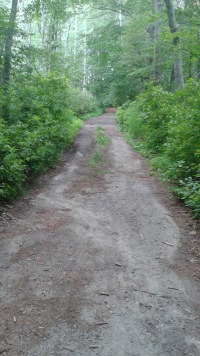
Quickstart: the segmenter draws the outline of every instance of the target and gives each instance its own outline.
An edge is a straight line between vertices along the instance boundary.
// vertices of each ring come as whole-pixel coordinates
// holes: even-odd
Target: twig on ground
[[[109,323],[107,322],[98,322],[100,323],[95,323],[96,327],[97,326],[107,325]]]
[[[96,345],[92,345],[88,347],[91,349],[97,349],[99,347]]]
[[[179,291],[179,289],[177,288],[172,287],[168,287],[168,289],[173,290]]]
[[[115,263],[116,266],[121,267],[121,264],[117,263]]]
[[[134,291],[145,293],[153,296],[164,298],[173,298],[171,296],[156,294],[148,291],[142,290],[138,290],[134,289]]]
[[[172,244],[167,242],[163,242],[163,244],[173,247],[174,247],[174,244]]]

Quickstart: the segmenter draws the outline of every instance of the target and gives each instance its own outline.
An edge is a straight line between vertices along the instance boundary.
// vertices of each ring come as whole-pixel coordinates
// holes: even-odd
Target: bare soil
[[[8,356],[24,355],[29,356],[61,356],[65,355],[86,356],[166,356],[200,355],[200,304],[199,300],[200,282],[200,240],[197,225],[185,209],[177,204],[167,189],[157,182],[156,178],[149,175],[149,169],[144,160],[135,152],[131,150],[115,127],[114,114],[109,112],[99,117],[88,120],[81,130],[73,150],[65,153],[57,166],[40,179],[25,198],[3,209],[0,224],[0,263],[1,267],[0,292],[0,354]],[[104,164],[97,170],[88,167],[88,160],[94,149],[93,136],[96,126],[102,126],[111,142],[104,151]]]

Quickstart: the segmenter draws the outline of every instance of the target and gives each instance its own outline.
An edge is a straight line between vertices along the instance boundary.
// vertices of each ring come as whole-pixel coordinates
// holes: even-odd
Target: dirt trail
[[[30,194],[30,197],[22,200],[11,207],[2,222],[0,248],[1,279],[0,300],[0,354],[11,356],[23,355],[30,356],[61,356],[65,355],[86,356],[129,356],[200,355],[199,290],[199,261],[194,258],[191,251],[184,254],[185,235],[191,239],[197,239],[193,226],[179,225],[188,216],[175,206],[168,196],[150,175],[142,158],[130,149],[120,134],[116,132],[112,114],[105,114],[100,117],[87,121],[76,141],[76,149],[63,157],[62,163],[41,186]],[[96,126],[104,126],[106,134],[111,140],[105,153],[105,165],[97,176],[88,168],[87,161],[93,149],[92,137]]]

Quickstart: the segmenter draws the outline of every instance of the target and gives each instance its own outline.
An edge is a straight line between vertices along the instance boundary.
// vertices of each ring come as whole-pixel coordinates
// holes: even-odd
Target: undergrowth
[[[16,83],[11,83],[9,90],[6,96],[0,92],[0,199],[4,201],[13,199],[20,195],[25,193],[27,188],[36,178],[40,174],[46,171],[56,162],[62,151],[71,145],[82,123],[82,121],[76,117],[84,113],[91,112],[96,109],[97,103],[93,96],[88,93],[84,93],[79,90],[72,90],[69,86],[67,78],[60,76],[58,73],[50,72],[45,76],[38,74],[23,76],[16,78]],[[8,120],[2,120],[4,103],[6,103],[9,114]]]
[[[79,116],[81,119],[81,120],[85,121],[93,117],[95,117],[99,116],[103,113],[103,109],[101,108],[97,108],[97,109],[91,112],[83,114]]]
[[[119,129],[124,132],[129,143],[144,156],[147,157],[153,169],[159,172],[163,180],[172,182],[172,189],[176,197],[185,203],[192,211],[195,218],[200,218],[200,85],[190,81],[185,86],[184,90],[180,90],[173,93],[165,92],[162,88],[150,86],[146,91],[138,96],[136,102],[129,102],[118,109],[116,118]]]
[[[109,143],[109,139],[105,136],[104,131],[104,129],[100,126],[96,128],[96,131],[94,137],[95,142],[98,147],[102,147],[107,145]]]
[[[95,151],[91,154],[88,160],[88,165],[91,169],[95,170],[96,174],[100,173],[103,166],[105,162],[104,151],[105,146],[106,146],[109,144],[110,140],[105,136],[103,128],[99,126],[98,128],[97,126],[94,136],[94,141],[96,145]]]

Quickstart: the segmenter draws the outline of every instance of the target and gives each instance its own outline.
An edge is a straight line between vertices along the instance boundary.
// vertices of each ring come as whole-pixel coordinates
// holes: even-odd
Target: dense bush
[[[97,100],[92,94],[87,91],[83,91],[79,89],[71,89],[70,92],[70,101],[69,106],[78,117],[79,115],[79,117],[87,113],[92,113],[96,111],[99,106],[99,104]]]
[[[43,172],[56,161],[61,151],[71,144],[77,132],[81,125],[81,121],[75,117],[72,111],[67,108],[70,106],[70,97],[68,85],[66,80],[53,74],[49,74],[45,78],[37,75],[33,76],[31,81],[24,80],[23,85],[18,82],[17,89],[13,86],[10,90],[9,95],[9,112],[10,114],[8,122],[0,118],[0,197],[6,199],[10,199],[15,197],[22,193],[26,182],[31,180],[38,175]]]
[[[38,174],[43,172],[56,161],[61,151],[71,143],[77,131],[81,125],[81,121],[73,117],[72,112],[69,111],[67,116],[61,120],[53,119],[49,118],[45,121],[37,117],[33,117],[33,120],[27,124],[19,122],[15,125],[7,125],[1,121],[1,131],[0,150],[1,154],[0,159],[0,196],[6,199],[10,199],[20,194],[23,190],[24,182],[37,176]]]
[[[126,104],[125,106],[118,109],[117,116],[117,122],[122,131],[126,132],[129,140],[131,140],[135,148],[138,148],[149,157],[151,163],[166,179],[170,179],[174,185],[174,191],[177,196],[184,201],[186,205],[192,208],[196,217],[200,217],[200,85],[190,81],[186,84],[185,89],[174,93],[169,93],[162,90],[162,88],[150,86],[147,91],[140,95],[135,102]]]

